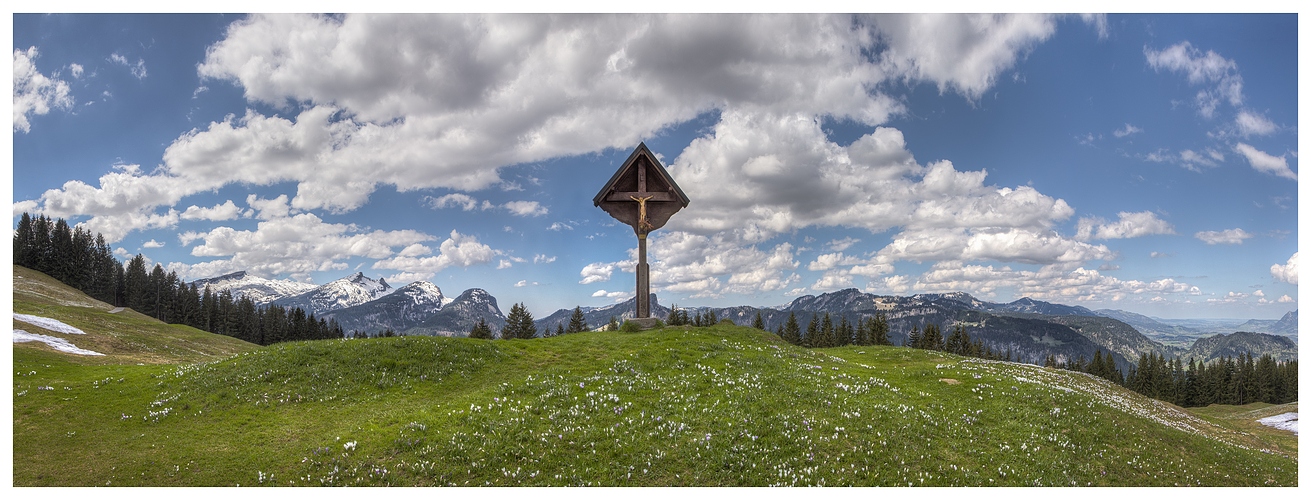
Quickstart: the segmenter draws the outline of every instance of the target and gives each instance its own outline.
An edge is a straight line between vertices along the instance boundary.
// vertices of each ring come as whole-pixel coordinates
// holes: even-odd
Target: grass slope
[[[80,364],[168,364],[206,361],[259,347],[231,337],[217,335],[181,325],[170,325],[128,309],[113,314],[111,305],[96,300],[42,273],[19,266],[13,266],[14,312],[56,319],[84,331],[85,335],[58,333],[12,319],[13,328],[64,339],[81,348],[102,353],[106,356],[88,356],[68,355],[61,358]],[[15,359],[20,352],[33,351],[58,352],[40,342],[14,343]]]
[[[722,325],[708,328],[669,328],[634,334],[588,332],[546,339],[489,341],[461,338],[419,337],[318,341],[282,344],[204,363],[173,366],[77,365],[58,353],[14,348],[14,485],[633,485],[1297,485],[1296,452],[1256,434],[1201,418],[1081,374],[896,347],[837,348],[814,351],[786,345],[773,335],[747,328]]]

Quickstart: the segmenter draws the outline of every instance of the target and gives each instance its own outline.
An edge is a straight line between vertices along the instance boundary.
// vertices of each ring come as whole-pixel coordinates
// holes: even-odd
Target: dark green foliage
[[[790,312],[787,320],[781,328],[780,338],[794,345],[800,345],[802,341],[800,328],[794,312]]]
[[[570,318],[568,328],[561,333],[575,333],[587,331],[589,328],[586,322],[580,307],[576,306],[574,311]]]
[[[485,319],[480,317],[477,324],[474,325],[469,335],[470,338],[481,339],[487,339],[489,340],[493,338],[492,332]]]
[[[870,341],[872,345],[893,345],[888,335],[890,329],[885,315],[880,313],[875,316],[873,321],[868,323]]]
[[[523,303],[517,303],[512,306],[509,314],[506,319],[506,325],[501,333],[501,339],[529,339],[535,337],[537,333],[536,327],[533,323],[532,315],[527,310]]]
[[[548,337],[552,337],[562,335],[566,333],[566,331],[562,323],[557,323],[557,329],[553,332],[548,332]]]
[[[685,309],[680,309],[675,303],[671,308],[669,315],[667,317],[667,323],[671,326],[678,326],[691,325],[692,323]]]
[[[611,316],[606,328],[606,331],[618,331],[620,325],[616,316]]]
[[[818,347],[817,342],[820,330],[819,325],[819,317],[812,315],[811,319],[806,330],[805,335],[802,340],[802,345],[806,347]]]
[[[138,254],[125,266],[116,259],[102,234],[94,234],[81,227],[71,228],[62,218],[53,222],[46,216],[33,217],[24,213],[14,234],[14,264],[42,272],[96,299],[118,306],[125,306],[167,323],[181,324],[263,345],[281,341],[344,338],[344,333],[335,320],[326,321],[307,314],[302,310],[261,309],[245,298],[237,299],[230,294],[214,295],[207,288],[203,294],[193,285],[185,285],[174,272],[167,272],[158,264],[147,272],[144,255]]]
[[[757,311],[754,319],[752,325],[753,328],[761,330],[766,330],[762,315],[759,311]]]
[[[713,310],[708,310],[703,318],[704,320],[704,326],[709,326],[717,324],[719,320],[716,314]]]
[[[962,325],[956,325],[953,329],[946,342],[945,350],[954,354],[969,356],[975,347],[971,343],[969,336],[965,329]]]

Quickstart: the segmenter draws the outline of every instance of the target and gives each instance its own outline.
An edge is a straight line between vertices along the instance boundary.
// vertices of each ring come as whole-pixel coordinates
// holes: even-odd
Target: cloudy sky
[[[430,280],[452,296],[469,287],[486,288],[506,307],[523,301],[537,317],[573,305],[604,305],[633,297],[636,237],[590,202],[615,169],[644,140],[692,201],[651,237],[652,287],[665,305],[778,305],[800,295],[852,288],[882,294],[964,291],[994,302],[1023,297],[1170,317],[1276,318],[1297,306],[1297,19],[1295,15],[925,16],[772,15],[448,16],[14,15],[13,213],[42,212],[102,232],[124,258],[139,253],[190,280],[244,270],[260,276],[322,283],[359,271],[397,285]]]

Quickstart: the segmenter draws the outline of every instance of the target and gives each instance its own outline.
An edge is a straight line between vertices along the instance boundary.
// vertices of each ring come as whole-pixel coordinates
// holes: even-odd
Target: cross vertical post
[[[644,144],[640,144],[594,198],[594,205],[601,208],[614,218],[633,228],[638,238],[638,260],[635,271],[636,287],[634,314],[635,319],[646,320],[638,322],[649,328],[656,323],[651,317],[650,273],[646,253],[647,234],[664,226],[675,212],[688,205],[689,200],[652,152]]]

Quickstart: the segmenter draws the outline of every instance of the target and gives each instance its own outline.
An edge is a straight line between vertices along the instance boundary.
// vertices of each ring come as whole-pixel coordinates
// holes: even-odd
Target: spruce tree
[[[836,336],[831,318],[829,314],[825,313],[824,317],[821,324],[820,332],[818,341],[816,343],[815,347],[832,347],[836,345]]]
[[[874,345],[894,345],[888,336],[890,329],[886,317],[883,313],[879,313],[875,317],[870,328],[870,342]]]
[[[817,347],[816,342],[818,341],[819,331],[819,319],[818,315],[813,315],[808,325],[804,336],[801,343],[806,347]]]
[[[618,331],[620,326],[618,320],[616,316],[611,316],[607,324],[606,331]]]
[[[537,332],[531,315],[522,303],[517,303],[512,306],[510,313],[507,317],[506,321],[506,325],[502,332],[501,337],[504,339],[511,339],[515,338],[524,339],[529,339],[535,337]]]
[[[753,328],[761,330],[766,330],[765,326],[762,315],[761,315],[760,311],[757,311],[752,325]]]
[[[587,331],[589,329],[580,307],[577,305],[570,318],[568,328],[564,331],[567,333],[575,333]]]
[[[470,338],[481,339],[492,339],[493,335],[490,328],[486,322],[485,319],[480,317],[477,322],[473,327],[469,335]]]
[[[790,312],[787,320],[782,327],[782,332],[781,337],[786,341],[794,345],[801,345],[802,342],[800,328],[794,312]]]

